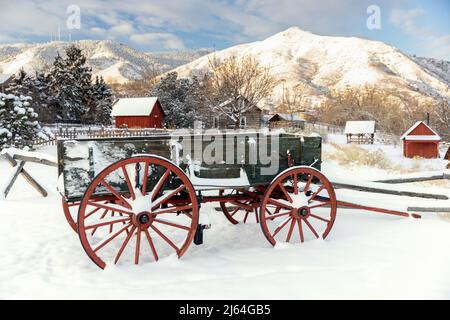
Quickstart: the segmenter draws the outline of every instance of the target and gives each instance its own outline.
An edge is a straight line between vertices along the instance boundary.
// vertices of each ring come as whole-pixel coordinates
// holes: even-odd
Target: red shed
[[[123,98],[116,101],[113,105],[112,112],[112,116],[115,117],[115,122],[116,128],[126,127],[131,128],[162,128],[163,126],[164,112],[157,97],[141,97],[139,98]]]
[[[405,157],[412,158],[416,156],[426,158],[439,158],[439,143],[441,140],[440,136],[430,127],[422,121],[418,121],[408,130],[406,131],[400,139],[403,140],[403,145],[404,153],[403,151]]]

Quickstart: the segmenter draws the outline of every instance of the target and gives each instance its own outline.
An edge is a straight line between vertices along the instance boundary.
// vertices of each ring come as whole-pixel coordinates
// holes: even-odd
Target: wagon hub
[[[297,215],[301,218],[307,217],[308,216],[310,211],[309,208],[305,207],[302,207],[297,209]]]
[[[139,226],[148,226],[151,221],[151,214],[148,212],[142,212],[137,215],[135,220]]]

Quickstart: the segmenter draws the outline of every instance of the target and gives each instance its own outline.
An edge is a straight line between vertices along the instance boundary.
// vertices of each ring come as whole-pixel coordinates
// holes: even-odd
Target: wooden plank
[[[430,199],[449,200],[448,196],[440,194],[435,194],[415,192],[409,191],[393,190],[380,188],[363,186],[359,185],[355,185],[342,183],[331,182],[334,188],[339,188],[348,189],[366,192],[396,195],[401,196],[414,197]]]
[[[450,212],[450,207],[409,207],[408,206],[407,211],[420,212]]]
[[[58,166],[57,162],[54,162],[47,159],[44,159],[36,157],[32,157],[18,154],[14,154],[13,157],[13,159],[21,161],[30,162],[41,164],[49,166],[57,167]]]
[[[20,173],[32,187],[40,193],[43,197],[47,197],[48,193],[23,167]],[[6,153],[7,154],[3,154],[3,156],[14,168],[17,164],[17,161],[13,159],[10,155]],[[6,194],[5,197],[6,199]]]
[[[9,182],[4,191],[4,197],[6,198],[10,191],[18,176],[22,170],[25,163],[24,161],[20,161],[14,168],[13,175]]]
[[[407,183],[416,182],[431,181],[435,180],[448,179],[448,176],[444,174],[437,174],[437,175],[417,177],[411,178],[400,178],[394,179],[378,180],[373,182],[377,182],[382,183],[396,184]]]

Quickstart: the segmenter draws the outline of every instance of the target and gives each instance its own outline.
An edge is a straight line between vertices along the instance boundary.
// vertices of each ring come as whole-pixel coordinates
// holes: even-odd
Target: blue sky
[[[45,42],[50,40],[51,34],[55,35],[60,25],[62,40],[67,40],[70,32],[71,40],[90,39],[109,39],[125,43],[139,50],[152,51],[159,51],[216,47],[220,49],[244,42],[260,40],[292,26],[297,26],[303,29],[317,34],[339,36],[354,36],[383,41],[395,46],[407,53],[446,59],[450,61],[450,0],[431,0],[427,1],[407,0],[274,0],[166,0],[162,1],[148,0],[109,1],[105,0],[14,0],[0,0],[1,7],[0,18],[0,43],[33,42]],[[369,16],[366,11],[371,4],[380,7],[381,29],[369,30],[366,25],[366,21]],[[70,16],[67,12],[67,7],[72,4],[80,8],[80,29],[67,29],[67,21]]]

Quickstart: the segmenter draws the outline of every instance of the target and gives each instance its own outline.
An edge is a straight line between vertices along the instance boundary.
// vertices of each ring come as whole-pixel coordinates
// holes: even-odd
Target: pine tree
[[[58,117],[62,120],[76,121],[80,122],[86,115],[91,98],[91,80],[92,76],[90,67],[86,66],[86,58],[82,53],[81,49],[71,46],[66,49],[66,57],[63,57],[58,54],[53,64],[50,74],[50,88],[54,97],[53,103],[57,106],[59,113]]]
[[[103,78],[104,77],[97,77],[92,89],[93,93],[93,97],[95,101],[94,119],[95,123],[107,126],[107,125],[111,125],[112,121],[111,115],[113,100],[113,95],[111,87],[107,85]]]
[[[199,88],[199,83],[197,79],[193,80],[183,78],[178,80],[178,74],[175,72],[171,72],[161,79],[161,81],[150,91],[150,95],[158,97],[159,100],[164,109],[166,116],[166,125],[171,128],[192,128],[196,119],[200,118],[196,112],[196,104],[198,101]]]
[[[0,149],[11,147],[23,148],[24,147],[32,147],[33,140],[37,137],[47,137],[36,119],[38,115],[31,106],[32,97],[26,96],[16,96],[12,94],[6,94],[0,93]]]
[[[29,96],[31,93],[32,83],[31,85],[32,80],[23,69],[20,69],[13,79],[9,84],[7,88],[5,88],[5,93],[8,94],[12,94],[18,96],[22,95],[25,96]]]

